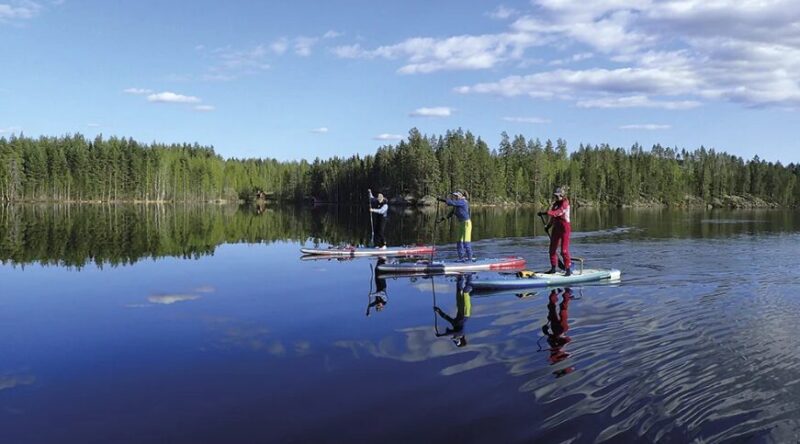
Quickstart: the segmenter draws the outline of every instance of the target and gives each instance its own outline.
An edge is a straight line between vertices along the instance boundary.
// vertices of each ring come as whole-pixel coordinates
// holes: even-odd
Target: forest
[[[487,203],[546,202],[555,186],[568,185],[571,197],[581,203],[612,206],[641,204],[680,205],[717,202],[735,196],[761,200],[774,206],[793,207],[800,205],[800,165],[767,162],[755,157],[749,160],[702,146],[691,151],[658,145],[646,149],[636,143],[629,148],[582,144],[571,150],[563,139],[543,141],[518,135],[512,137],[504,133],[497,147],[490,147],[483,139],[461,129],[448,131],[443,135],[424,135],[414,127],[405,141],[379,147],[373,155],[284,162],[273,159],[224,159],[212,147],[195,144],[147,144],[118,137],[88,139],[81,135],[30,138],[23,135],[0,139],[0,201],[109,202],[148,202],[231,201],[248,200],[256,196],[285,201],[313,200],[318,202],[355,203],[364,201],[368,187],[389,196],[413,199],[460,189],[468,191],[473,201]]]

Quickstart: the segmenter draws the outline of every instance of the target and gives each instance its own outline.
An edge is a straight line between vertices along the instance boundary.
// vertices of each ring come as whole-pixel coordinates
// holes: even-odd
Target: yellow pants
[[[459,237],[458,241],[463,242],[471,242],[471,238],[472,226],[471,220],[467,220],[459,223]]]

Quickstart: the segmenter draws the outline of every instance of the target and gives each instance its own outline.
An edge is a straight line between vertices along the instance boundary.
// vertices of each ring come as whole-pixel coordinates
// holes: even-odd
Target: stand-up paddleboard
[[[561,287],[590,282],[608,280],[619,280],[621,276],[621,271],[616,269],[583,269],[585,270],[575,272],[570,276],[564,276],[563,272],[556,273],[552,274],[536,273],[529,277],[510,276],[506,278],[486,279],[473,279],[472,284],[473,290],[509,290],[548,287]]]
[[[520,269],[525,266],[525,259],[521,257],[506,257],[504,258],[490,258],[480,259],[473,261],[457,261],[453,260],[447,261],[434,261],[424,260],[413,262],[391,262],[378,265],[376,269],[380,272],[389,273],[432,273],[441,274],[457,272],[469,272],[495,270],[511,270]]]
[[[434,247],[430,246],[421,245],[419,246],[410,246],[388,247],[384,249],[367,247],[340,247],[318,248],[304,248],[300,250],[303,254],[310,255],[335,256],[341,257],[364,256],[401,256],[428,255],[434,253]]]
[[[299,257],[301,261],[336,261],[340,262],[351,261],[357,259],[355,256],[326,255],[325,255],[306,254]]]

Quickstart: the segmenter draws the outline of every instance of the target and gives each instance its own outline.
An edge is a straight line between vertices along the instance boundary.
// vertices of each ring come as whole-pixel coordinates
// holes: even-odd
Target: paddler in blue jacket
[[[470,210],[467,193],[463,191],[457,191],[450,194],[447,199],[438,198],[439,201],[444,202],[449,206],[453,206],[453,211],[448,217],[455,215],[459,223],[459,237],[457,243],[457,249],[459,260],[462,261],[467,260],[472,261],[474,260],[471,243],[471,237],[472,225],[470,215]]]

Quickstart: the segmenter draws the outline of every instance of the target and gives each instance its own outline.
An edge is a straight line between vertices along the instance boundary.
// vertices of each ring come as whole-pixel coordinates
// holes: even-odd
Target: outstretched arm
[[[462,199],[446,199],[446,204],[450,206],[457,207],[463,207],[467,205],[467,201]]]

